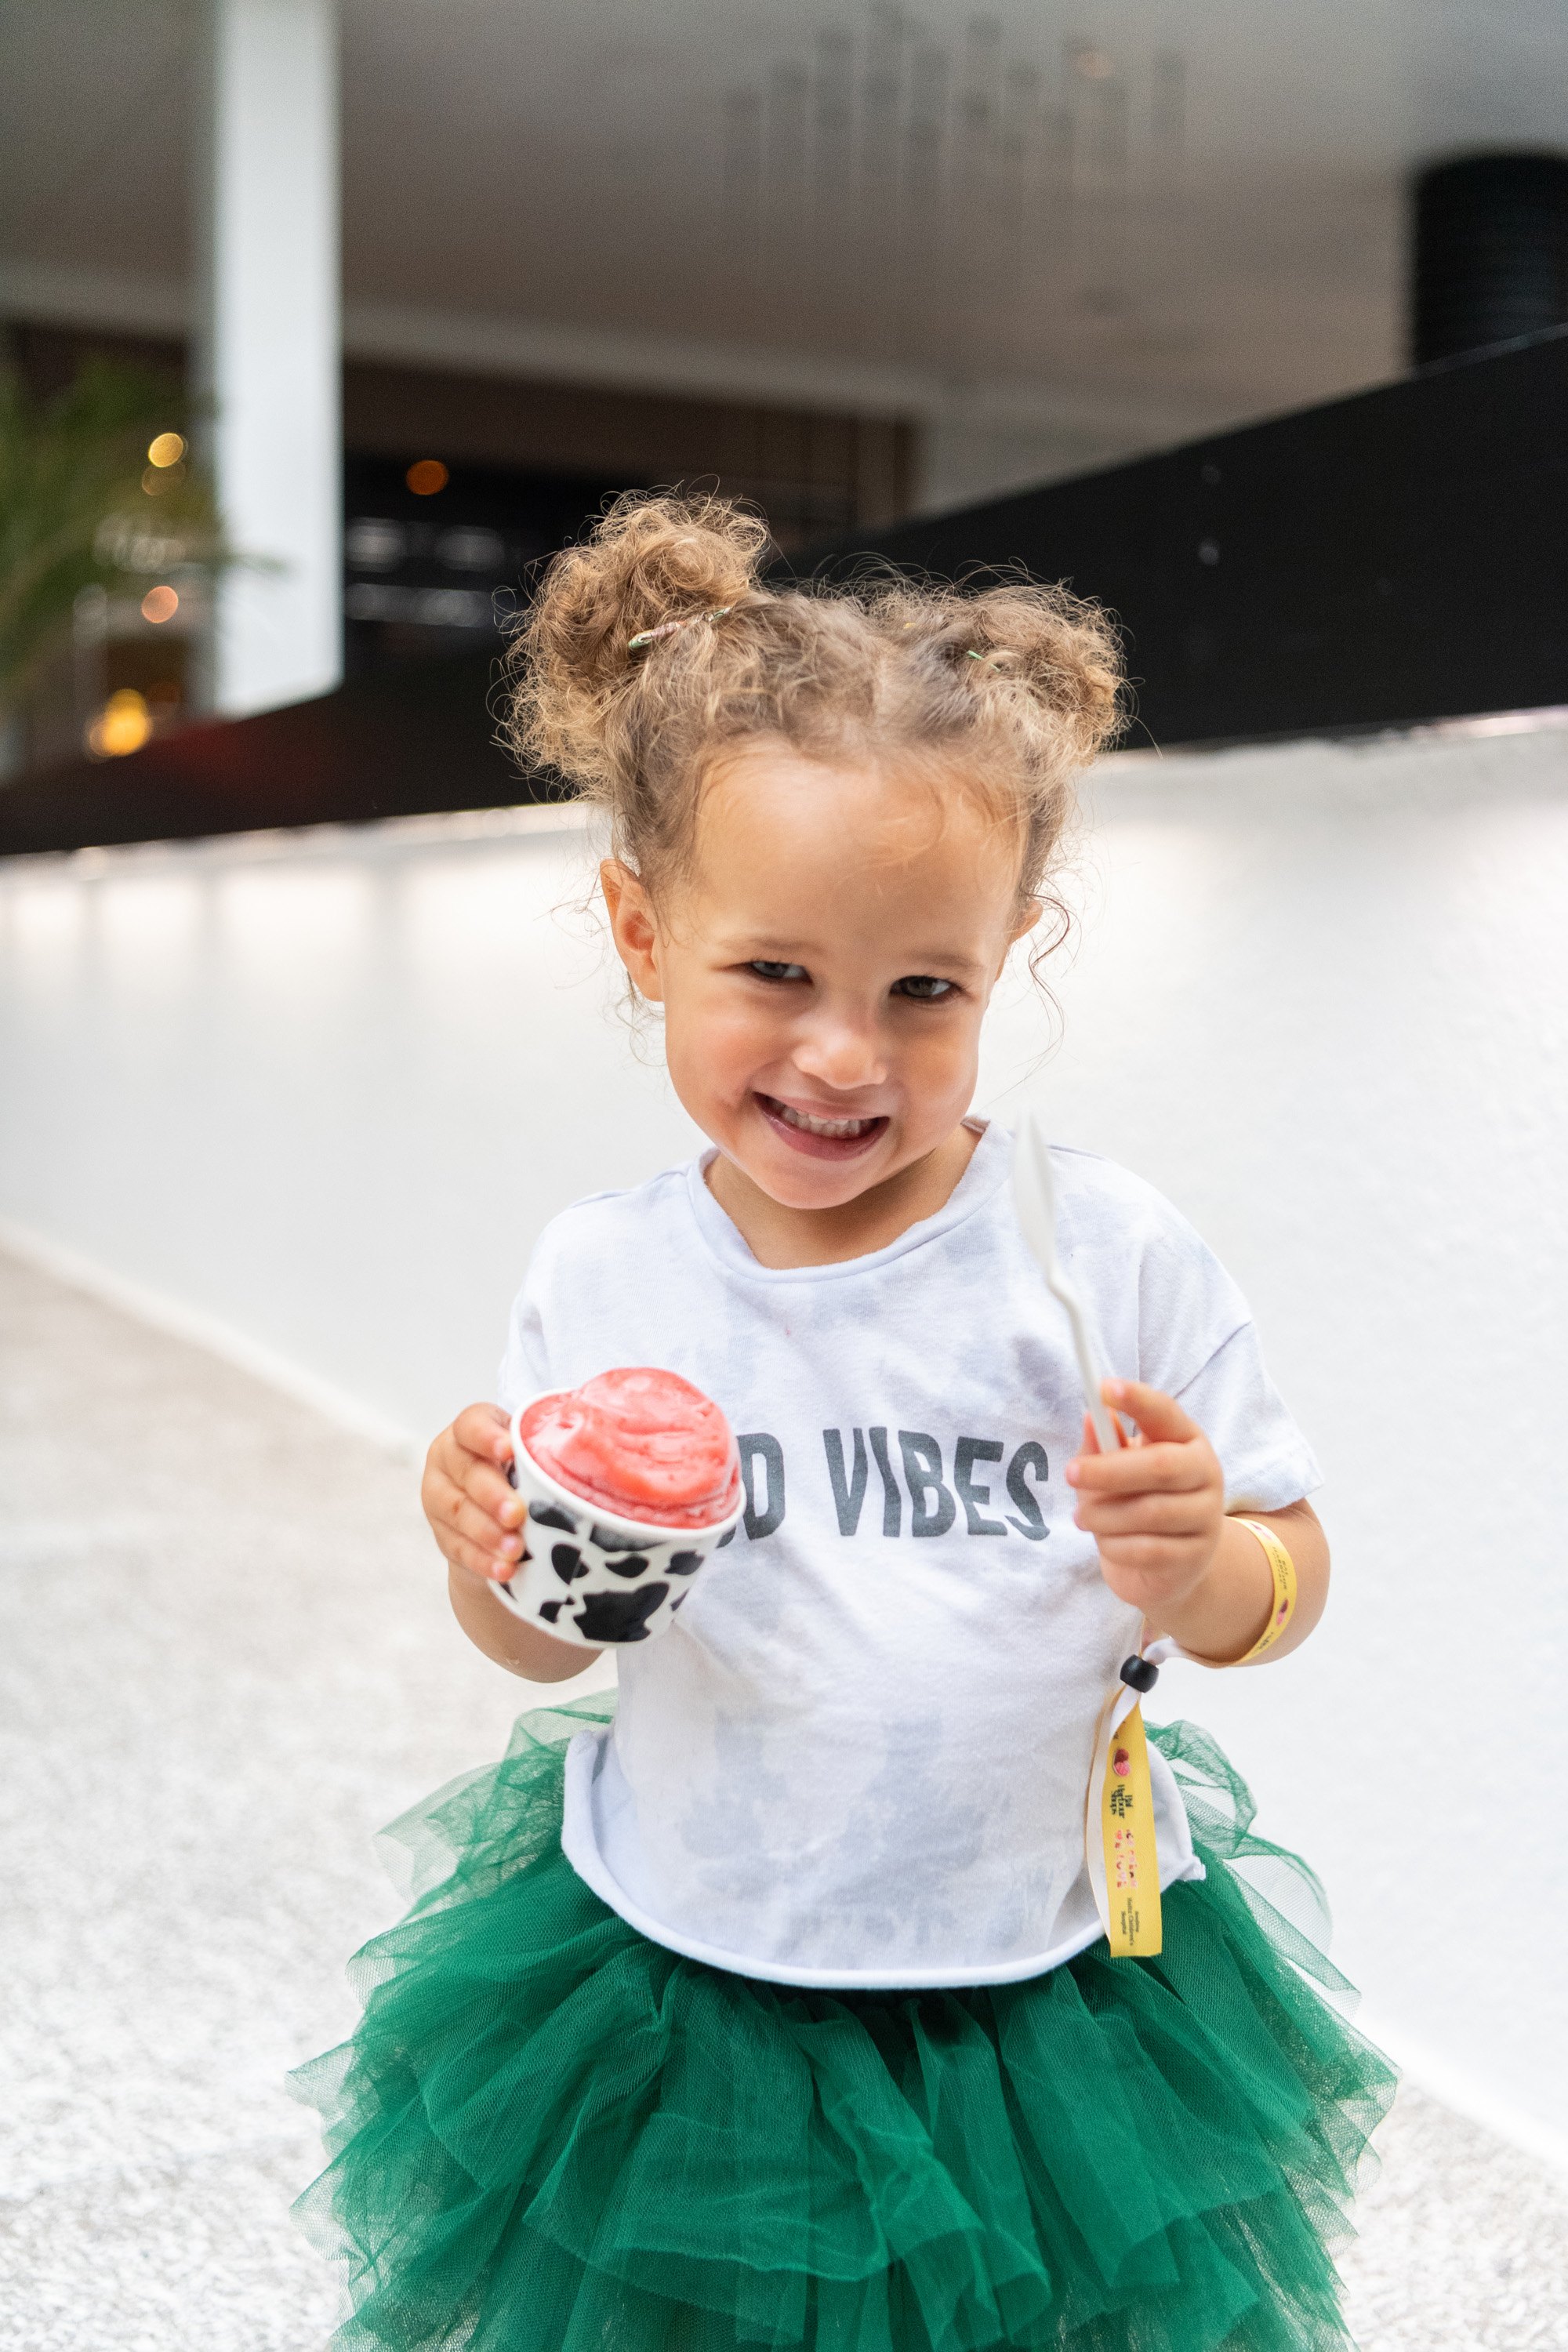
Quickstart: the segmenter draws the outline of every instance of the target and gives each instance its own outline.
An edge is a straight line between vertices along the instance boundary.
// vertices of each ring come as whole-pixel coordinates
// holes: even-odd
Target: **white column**
[[[200,268],[194,377],[224,521],[233,547],[266,565],[232,572],[218,592],[209,657],[208,700],[218,710],[237,716],[326,691],[342,677],[342,452],[338,41],[337,0],[206,0],[206,64],[199,118],[196,225]]]

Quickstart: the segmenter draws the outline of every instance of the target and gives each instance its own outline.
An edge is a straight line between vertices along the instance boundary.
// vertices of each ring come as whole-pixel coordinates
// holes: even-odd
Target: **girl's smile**
[[[889,1124],[884,1115],[852,1118],[834,1115],[831,1110],[815,1110],[758,1092],[753,1099],[787,1146],[814,1158],[847,1160],[866,1150]]]

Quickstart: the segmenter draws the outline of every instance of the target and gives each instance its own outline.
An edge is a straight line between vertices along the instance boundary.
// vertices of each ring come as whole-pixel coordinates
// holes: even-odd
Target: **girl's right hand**
[[[496,1405],[478,1402],[464,1410],[429,1447],[421,1486],[421,1503],[442,1553],[450,1563],[494,1582],[508,1580],[516,1569],[523,1549],[521,1528],[527,1507],[508,1481],[507,1471],[511,1456],[509,1417]]]

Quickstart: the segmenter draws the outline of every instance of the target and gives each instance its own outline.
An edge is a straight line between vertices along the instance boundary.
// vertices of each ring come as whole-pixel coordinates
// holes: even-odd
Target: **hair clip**
[[[627,653],[635,653],[645,649],[657,641],[681,631],[696,620],[704,617],[716,621],[730,613],[734,608],[726,606],[712,609],[705,614],[692,614],[635,635],[627,643]]]

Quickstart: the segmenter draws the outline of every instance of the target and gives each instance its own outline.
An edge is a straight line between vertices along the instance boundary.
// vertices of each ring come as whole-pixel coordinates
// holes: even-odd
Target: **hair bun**
[[[1121,730],[1123,675],[1117,630],[1102,610],[1060,588],[1044,589],[1019,580],[970,594],[955,610],[976,682],[1001,677],[1022,686],[1058,721],[1075,763],[1086,764]]]
[[[632,640],[721,606],[732,606],[755,589],[770,538],[763,519],[718,496],[647,495],[632,491],[615,500],[584,544],[564,550],[552,560],[515,646],[512,667],[524,682],[514,720],[520,749],[569,773],[590,777],[599,765],[595,750],[618,689],[639,663]]]

